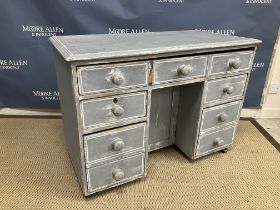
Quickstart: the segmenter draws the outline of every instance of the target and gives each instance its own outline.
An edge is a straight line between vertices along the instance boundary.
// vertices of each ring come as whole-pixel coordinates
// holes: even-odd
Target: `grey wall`
[[[259,45],[245,102],[245,107],[259,107],[263,88],[280,22],[280,1],[274,0],[167,0],[58,0],[41,1],[37,0],[0,0],[0,25],[1,29],[0,36],[0,107],[9,107],[50,108],[59,108],[59,102],[52,51],[48,37],[54,35],[125,33],[157,31],[195,29],[208,30],[212,32],[263,39],[263,44]]]

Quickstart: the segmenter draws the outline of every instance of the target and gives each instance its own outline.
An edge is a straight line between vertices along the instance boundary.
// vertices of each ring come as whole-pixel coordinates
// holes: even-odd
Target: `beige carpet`
[[[154,152],[149,156],[148,167],[148,176],[144,179],[96,194],[88,198],[84,198],[78,184],[68,157],[64,142],[61,119],[26,119],[0,118],[0,209],[67,209],[174,209],[276,209],[280,209],[280,154],[258,131],[249,121],[240,121],[235,147],[226,154],[217,153],[192,163],[174,148],[169,148]]]

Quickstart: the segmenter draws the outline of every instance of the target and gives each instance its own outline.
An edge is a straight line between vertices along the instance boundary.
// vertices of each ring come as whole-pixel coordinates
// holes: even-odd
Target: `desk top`
[[[225,35],[215,34],[207,32],[195,30],[190,30],[188,31],[153,32],[134,34],[109,34],[87,35],[55,36],[50,38],[51,42],[64,58],[67,61],[101,60],[109,58],[121,58],[147,55],[151,56],[163,53],[181,52],[188,51],[198,51],[204,49],[213,49],[229,47],[238,47],[254,45],[262,42],[256,39],[240,37]]]

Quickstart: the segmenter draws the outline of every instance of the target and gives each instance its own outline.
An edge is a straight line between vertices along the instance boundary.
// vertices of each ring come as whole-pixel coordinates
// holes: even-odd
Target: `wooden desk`
[[[255,52],[259,40],[215,34],[199,31],[179,31],[138,34],[61,36],[49,38],[55,48],[55,57],[62,112],[63,116],[65,137],[71,160],[85,196],[119,185],[126,183],[145,176],[148,157],[148,152],[174,144],[192,160],[230,147],[233,143]]]

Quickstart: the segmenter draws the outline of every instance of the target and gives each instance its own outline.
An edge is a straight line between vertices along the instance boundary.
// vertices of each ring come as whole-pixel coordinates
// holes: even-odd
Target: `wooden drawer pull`
[[[123,179],[124,177],[124,172],[120,169],[114,169],[114,171],[112,173],[113,178],[117,181],[119,181]]]
[[[236,69],[240,68],[241,64],[241,62],[240,58],[236,58],[234,59],[229,59],[228,62],[229,69]]]
[[[116,116],[121,116],[124,112],[124,110],[121,106],[117,105],[113,105],[112,110],[111,108],[112,113]]]
[[[180,77],[180,75],[185,76],[187,76],[192,71],[192,67],[189,65],[182,65],[177,69],[177,73]]]
[[[215,142],[214,140],[214,145],[217,147],[219,147],[223,145],[224,143],[224,141],[220,138],[216,138]]]
[[[111,82],[116,85],[120,85],[123,84],[124,80],[125,80],[124,76],[120,73],[114,73],[111,77]]]
[[[223,112],[218,115],[218,119],[220,122],[224,122],[228,120],[229,117],[228,116],[226,113]]]
[[[228,86],[223,88],[223,92],[230,95],[231,94],[234,92],[234,87],[232,86]]]
[[[119,140],[114,141],[112,145],[112,147],[114,151],[119,151],[123,149],[124,147],[124,141],[121,139],[117,139]]]

